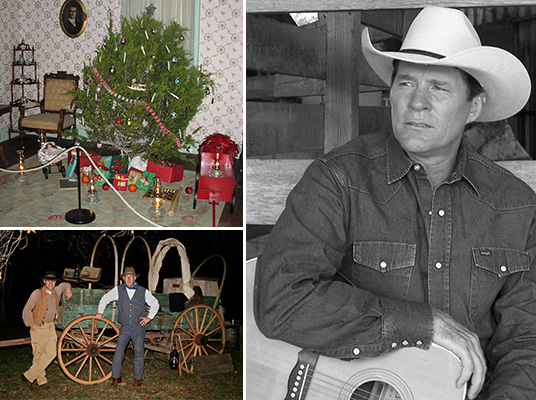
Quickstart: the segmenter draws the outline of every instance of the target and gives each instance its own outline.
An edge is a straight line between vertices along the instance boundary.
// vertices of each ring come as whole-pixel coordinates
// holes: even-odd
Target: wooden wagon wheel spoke
[[[96,359],[94,360],[98,367],[102,375],[102,376],[106,376],[106,375],[103,369],[98,360],[99,359]],[[107,359],[106,361],[108,361]]]
[[[98,343],[99,347],[105,346],[104,345],[109,343],[111,341],[115,339],[120,335],[118,334],[116,334],[116,335],[99,344]]]
[[[86,344],[91,343],[87,337],[79,321],[78,324],[78,325],[82,334],[82,335],[86,341]]]
[[[100,359],[101,358],[111,365],[112,365],[112,361],[111,361],[105,357],[101,354],[99,354]]]
[[[81,345],[81,346],[85,347],[87,345],[83,343],[75,337],[68,333],[66,333],[66,337],[67,336]]]
[[[83,368],[86,362],[89,357],[90,356],[86,356],[86,357],[83,361],[78,370],[76,374],[75,373],[75,378],[78,377],[78,376]]]
[[[216,315],[213,315],[213,316],[210,321],[210,322],[205,325],[201,325],[205,327],[202,332],[203,333],[207,335],[210,335],[206,333],[206,330],[210,328],[211,324],[215,321],[216,317]],[[212,331],[214,331],[219,329],[219,327],[217,327],[217,328]]]
[[[119,330],[113,322],[105,318],[99,320],[93,315],[89,315],[78,318],[70,323],[63,331],[58,340],[58,352],[57,357],[59,366],[67,376],[74,381],[86,385],[99,383],[103,382],[111,377],[111,368],[112,362],[110,357],[115,350],[115,343],[119,335]],[[91,334],[83,330],[85,326],[89,327]],[[76,356],[71,360],[67,360],[74,355]]]
[[[72,360],[65,364],[65,366],[68,366],[74,363],[79,361],[82,357],[84,357],[85,354],[81,354],[81,355]]]

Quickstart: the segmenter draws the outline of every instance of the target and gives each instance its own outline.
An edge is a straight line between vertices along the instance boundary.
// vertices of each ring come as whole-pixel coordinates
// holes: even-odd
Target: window
[[[184,49],[190,53],[193,60],[194,65],[198,65],[199,28],[200,12],[200,0],[122,0],[121,15],[126,18],[132,18],[147,13],[148,9],[154,8],[153,14],[156,19],[161,21],[167,25],[172,19],[188,30],[185,34]]]

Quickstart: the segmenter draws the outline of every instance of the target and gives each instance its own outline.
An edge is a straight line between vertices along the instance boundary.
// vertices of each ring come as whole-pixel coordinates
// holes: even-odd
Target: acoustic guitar
[[[461,363],[455,355],[441,346],[433,344],[429,350],[414,348],[405,348],[376,357],[346,361],[319,355],[310,351],[306,351],[285,342],[266,338],[258,329],[253,314],[253,294],[256,259],[247,261],[246,271],[246,400],[411,400],[464,400],[466,393],[466,386],[460,389],[456,388],[455,382],[460,373]]]

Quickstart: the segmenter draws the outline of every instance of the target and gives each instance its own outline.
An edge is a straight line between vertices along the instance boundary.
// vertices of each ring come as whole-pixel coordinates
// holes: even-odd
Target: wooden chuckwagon
[[[148,288],[159,301],[160,308],[156,316],[146,327],[146,338],[145,349],[167,354],[178,354],[178,367],[180,371],[192,372],[192,357],[217,354],[222,354],[225,349],[226,336],[223,318],[217,310],[220,306],[220,295],[226,272],[226,262],[220,255],[211,256],[203,261],[192,274],[184,246],[177,239],[168,239],[160,242],[153,256],[147,242],[141,237],[133,237],[128,243],[124,251],[120,271],[118,271],[118,252],[113,238],[104,234],[96,242],[89,267],[84,267],[78,277],[75,270],[65,269],[64,279],[88,283],[86,288],[72,288],[72,297],[68,300],[63,299],[60,309],[58,329],[63,330],[58,338],[57,353],[58,364],[65,374],[72,380],[85,385],[97,384],[105,381],[111,377],[111,366],[116,343],[119,333],[116,302],[109,304],[104,311],[104,317],[101,321],[95,316],[100,299],[109,290],[93,289],[91,284],[100,280],[100,269],[93,267],[95,252],[102,239],[109,238],[113,245],[115,257],[115,279],[114,286],[119,283],[119,277],[124,269],[125,257],[130,245],[137,239],[143,241],[147,250],[149,262]],[[178,250],[181,260],[182,277],[163,279],[164,293],[155,293],[163,258],[169,249],[174,247]],[[216,278],[196,278],[196,274],[203,265],[212,258],[219,258],[223,264],[223,274],[219,286]]]

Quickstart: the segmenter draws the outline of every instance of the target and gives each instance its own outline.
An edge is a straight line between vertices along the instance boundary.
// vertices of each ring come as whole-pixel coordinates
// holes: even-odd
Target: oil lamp
[[[220,153],[221,149],[222,148],[218,147],[216,149],[215,158],[212,170],[208,173],[210,177],[219,178],[223,177],[223,171],[222,173],[221,168]]]
[[[21,150],[17,150],[18,158],[18,169],[20,173],[17,178],[16,183],[17,181],[17,185],[22,186],[29,184],[30,182],[27,176],[26,177],[24,173],[25,167],[24,162],[25,158],[24,155],[24,151],[22,148]]]
[[[165,214],[165,210],[163,206],[163,201],[164,199],[162,191],[161,178],[156,176],[153,181],[152,190],[152,205],[148,211],[149,217],[151,221],[159,224],[163,221]]]
[[[99,202],[99,198],[97,192],[94,177],[90,177],[89,187],[88,189],[88,193],[86,197],[86,202],[92,204],[94,204]]]

